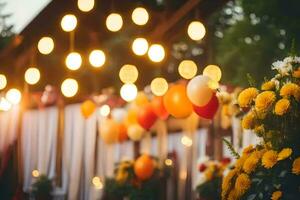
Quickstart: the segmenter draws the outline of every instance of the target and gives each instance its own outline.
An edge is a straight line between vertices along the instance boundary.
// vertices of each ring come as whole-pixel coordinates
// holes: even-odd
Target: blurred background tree
[[[7,14],[3,13],[3,8],[5,7],[5,3],[1,2],[0,5],[0,50],[4,48],[8,43],[14,35],[13,31],[13,25],[9,25],[7,24],[7,20],[11,15],[12,14]]]
[[[293,39],[299,51],[300,31],[300,14],[299,10],[300,0],[290,0],[286,1],[278,0],[254,0],[250,1],[244,0],[229,1],[226,6],[211,16],[208,21],[208,32],[210,40],[212,53],[210,62],[214,62],[220,65],[223,69],[224,75],[222,81],[229,84],[247,86],[247,81],[246,74],[249,73],[258,81],[263,81],[263,78],[270,73],[270,64],[277,59],[285,57],[290,51]]]

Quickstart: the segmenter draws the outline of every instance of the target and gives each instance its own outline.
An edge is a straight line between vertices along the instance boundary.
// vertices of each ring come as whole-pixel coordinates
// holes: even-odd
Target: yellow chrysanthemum
[[[273,150],[268,150],[270,151],[265,152],[262,158],[262,165],[266,168],[268,169],[273,167],[277,162],[277,158],[278,158],[277,152]]]
[[[300,99],[300,88],[297,84],[293,83],[285,83],[287,84],[283,85],[280,91],[280,96],[284,97],[285,98],[289,98],[287,97],[293,96],[298,102]]]
[[[254,149],[253,145],[250,144],[250,145],[245,148],[244,148],[242,153],[244,154],[248,154],[252,152]]]
[[[298,68],[298,69],[294,71],[292,75],[294,76],[292,77],[299,78],[300,78],[300,68]]]
[[[282,196],[282,192],[280,191],[277,191],[273,192],[271,199],[272,200],[279,200]]]
[[[229,190],[234,182],[233,179],[236,174],[237,174],[237,170],[235,169],[231,170],[223,179],[222,184],[222,199],[225,198]]]
[[[256,97],[255,104],[255,108],[258,112],[262,112],[263,113],[269,110],[272,105],[275,101],[276,100],[276,96],[274,92],[270,91],[265,91],[261,93]]]
[[[206,170],[204,174],[206,178],[206,180],[209,180],[207,181],[212,180],[214,171],[209,169],[207,170]]]
[[[258,90],[255,88],[253,87],[249,87],[251,88],[248,88],[244,90],[239,94],[238,99],[238,103],[240,107],[249,107],[254,100],[258,94]]]
[[[256,119],[255,114],[252,112],[250,112],[244,116],[242,120],[242,127],[245,129],[253,129],[255,127],[255,123]]]
[[[256,126],[255,125],[254,131],[255,133],[260,134],[264,133],[265,131],[263,123],[262,125]]]
[[[243,170],[248,174],[252,173],[256,168],[261,157],[261,155],[259,151],[256,151],[252,153],[245,161],[243,166]]]
[[[225,200],[238,200],[239,198],[237,191],[234,189],[232,190],[231,190],[229,194],[227,199]]]
[[[275,87],[275,82],[273,81],[268,81],[264,83],[263,83],[261,87],[261,90],[266,90],[264,91],[269,90],[273,90]]]
[[[277,160],[279,160],[277,161],[283,160],[289,157],[289,155],[290,157],[292,153],[292,149],[290,148],[285,148],[283,149],[279,152]]]
[[[248,175],[244,173],[243,173],[239,175],[236,180],[235,185],[235,189],[238,197],[240,197],[249,189],[251,185],[251,181]]]
[[[283,115],[289,110],[290,106],[290,101],[287,99],[280,99],[275,105],[275,110],[274,110],[276,115],[281,115],[279,116]]]
[[[297,175],[300,175],[300,157],[298,157],[298,158],[294,160],[293,165],[292,172]]]

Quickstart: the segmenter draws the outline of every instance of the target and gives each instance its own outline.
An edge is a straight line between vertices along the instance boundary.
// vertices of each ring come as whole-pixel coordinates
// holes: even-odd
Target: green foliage
[[[32,187],[32,191],[35,197],[41,197],[45,199],[48,197],[49,198],[50,198],[50,194],[52,190],[53,189],[51,180],[46,176],[44,175],[40,175],[42,176],[39,176],[35,183],[33,183]]]
[[[197,186],[196,190],[197,192],[201,197],[202,198],[209,200],[221,200],[221,191],[222,177],[216,177],[212,179],[212,180],[204,182],[204,183]]]
[[[9,42],[13,36],[14,35],[13,30],[12,32],[13,26],[11,25],[7,25],[6,20],[12,15],[8,14],[3,14],[3,11],[2,11],[6,4],[4,3],[0,3],[0,49],[4,48]]]
[[[230,151],[230,152],[234,158],[239,159],[240,157],[240,155],[236,152],[234,148],[230,142],[231,141],[229,141],[225,138],[221,139],[223,140],[227,147]]]

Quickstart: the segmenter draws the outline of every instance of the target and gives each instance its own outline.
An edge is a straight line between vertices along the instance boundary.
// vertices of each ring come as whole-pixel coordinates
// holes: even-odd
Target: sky
[[[47,5],[51,0],[0,0],[0,2],[6,3],[5,7],[4,7],[2,12],[1,10],[1,14],[12,14],[12,16],[7,20],[7,24],[11,24],[14,25],[14,31],[17,33],[21,32],[26,25]]]

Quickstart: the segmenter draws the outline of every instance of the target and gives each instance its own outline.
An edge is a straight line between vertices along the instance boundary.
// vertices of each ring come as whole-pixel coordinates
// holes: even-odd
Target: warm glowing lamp
[[[38,170],[33,170],[32,172],[32,176],[36,178],[39,177],[40,174]]]
[[[184,146],[188,147],[192,146],[193,142],[192,143],[192,139],[187,136],[184,136],[181,138],[181,142]]]
[[[38,45],[38,49],[40,53],[45,55],[49,54],[53,51],[54,47],[54,42],[52,38],[50,37],[43,37],[39,40]]]
[[[101,106],[100,111],[100,115],[104,117],[107,117],[110,113],[111,110],[109,105],[105,104],[106,105]]]
[[[104,64],[106,60],[106,58],[105,53],[101,50],[94,50],[90,53],[89,57],[89,61],[92,66],[96,68],[102,67]]]
[[[79,9],[83,12],[88,12],[92,10],[95,4],[95,0],[78,0],[77,4]]]
[[[154,44],[150,46],[148,53],[148,55],[151,61],[156,62],[160,62],[164,59],[165,55],[165,52],[163,46],[159,44]]]
[[[153,94],[157,96],[162,96],[167,92],[168,88],[168,81],[167,83],[166,79],[159,77],[160,78],[156,78],[152,80],[150,87]]]
[[[77,19],[75,15],[71,14],[68,14],[64,16],[61,21],[61,26],[64,31],[69,32],[73,31],[76,28],[77,24]]]
[[[65,63],[68,69],[72,70],[75,71],[73,70],[78,70],[80,67],[82,63],[82,59],[80,54],[76,52],[71,52],[71,54],[70,52],[66,58]]]
[[[208,65],[203,71],[203,75],[210,77],[211,79],[217,82],[219,82],[221,79],[222,73],[220,68],[216,65]]]
[[[132,13],[132,18],[133,22],[137,25],[141,25],[140,26],[144,25],[148,22],[149,18],[149,15],[146,9],[141,7],[137,7],[137,9],[136,7]]]
[[[138,78],[138,72],[137,68],[133,65],[125,64],[127,65],[122,66],[122,67],[119,72],[119,76],[120,80],[124,83],[134,83]]]
[[[193,40],[199,41],[200,40],[205,36],[206,32],[206,30],[203,24],[199,21],[193,21],[189,24],[188,29],[188,31],[187,31],[190,38]]]
[[[112,13],[107,17],[106,21],[106,25],[108,29],[109,30],[113,32],[117,32],[118,31],[122,28],[123,24],[123,20],[121,15],[117,13]]]
[[[20,91],[18,89],[14,88],[13,88],[9,90],[8,90],[6,94],[6,98],[10,103],[15,105],[19,103],[20,103],[21,99],[21,95],[22,96]]]
[[[11,109],[12,105],[11,104],[6,98],[2,97],[0,100],[0,110],[3,111],[7,111]]]
[[[5,88],[7,84],[7,80],[5,75],[1,74],[0,75],[0,90],[4,89]]]
[[[172,166],[173,162],[171,159],[166,159],[165,161],[165,165],[168,166]]]
[[[25,80],[28,84],[33,85],[37,83],[40,79],[40,71],[36,68],[28,68],[25,73]]]
[[[96,189],[102,189],[103,188],[103,184],[100,178],[100,177],[95,176],[94,178],[93,176],[92,182]]]
[[[137,88],[134,84],[130,83],[127,83],[123,85],[120,90],[120,94],[123,100],[127,101],[128,102],[132,101],[136,98],[137,94]]]
[[[197,71],[197,66],[195,62],[191,60],[183,60],[179,65],[178,69],[179,73],[182,77],[186,79],[190,79],[194,77],[196,75]]]
[[[71,97],[75,96],[78,91],[78,84],[76,80],[74,79],[69,78],[65,80],[64,80],[61,86],[61,90],[62,94],[66,97]]]
[[[149,45],[148,47],[148,41],[144,38],[137,38],[133,41],[132,45],[132,49],[135,54],[139,56],[145,55],[147,53]]]

